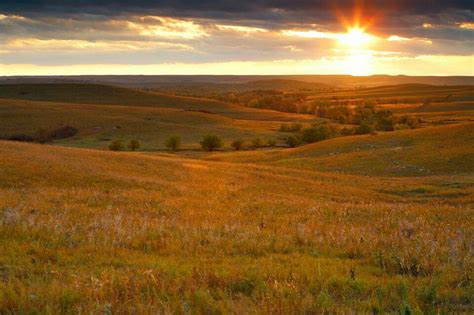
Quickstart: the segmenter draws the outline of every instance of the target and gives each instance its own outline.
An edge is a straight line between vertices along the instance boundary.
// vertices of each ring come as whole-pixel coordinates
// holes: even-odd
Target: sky
[[[340,74],[363,75],[381,74],[430,75],[474,75],[474,4],[470,1],[400,1],[294,0],[290,1],[272,0],[235,1],[231,0],[137,0],[133,1],[103,0],[46,1],[40,0],[1,0],[0,5],[0,75],[158,74]]]

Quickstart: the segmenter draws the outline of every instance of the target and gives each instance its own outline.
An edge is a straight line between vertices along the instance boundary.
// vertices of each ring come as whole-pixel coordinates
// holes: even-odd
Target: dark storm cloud
[[[59,0],[52,1],[32,0],[17,0],[15,1],[3,1],[0,5],[0,10],[9,13],[32,15],[43,15],[52,16],[66,14],[74,14],[83,13],[110,16],[128,14],[163,14],[173,16],[183,16],[201,18],[225,18],[240,17],[244,14],[256,19],[276,19],[290,16],[311,19],[314,14],[322,14],[335,10],[348,12],[357,7],[362,7],[364,11],[371,13],[383,11],[390,12],[397,12],[401,15],[433,15],[444,14],[450,11],[469,11],[472,17],[473,6],[471,1],[435,1],[431,0],[415,1],[404,0],[400,1],[383,1],[379,0],[361,1],[335,0],[337,1],[322,0],[318,1],[302,0],[285,1],[279,0],[268,1],[260,0],[247,1],[215,0],[168,0],[160,1],[140,0],[134,1],[98,0],[94,1],[86,0],[63,1]]]

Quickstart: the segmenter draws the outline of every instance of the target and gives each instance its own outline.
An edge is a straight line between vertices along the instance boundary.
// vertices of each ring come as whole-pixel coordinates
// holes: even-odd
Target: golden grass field
[[[101,100],[94,104],[91,96],[53,99],[55,94],[28,92],[28,97],[14,96],[11,91],[0,95],[0,133],[29,132],[45,125],[73,124],[80,129],[78,136],[45,145],[0,140],[0,314],[7,314],[328,314],[470,314],[474,312],[474,126],[469,117],[470,106],[452,123],[439,121],[451,111],[425,113],[433,117],[423,128],[359,136],[340,137],[292,149],[280,147],[240,152],[186,153],[156,152],[167,134],[181,133],[185,146],[195,149],[202,133],[213,132],[223,137],[226,144],[237,137],[281,137],[278,128],[283,121],[299,121],[308,124],[316,119],[312,116],[251,109],[226,104],[210,109],[218,114],[183,111],[184,105],[168,106],[144,100],[138,107],[133,101]],[[103,150],[108,142],[99,142],[100,137],[140,138],[145,148],[138,152],[114,152]]]

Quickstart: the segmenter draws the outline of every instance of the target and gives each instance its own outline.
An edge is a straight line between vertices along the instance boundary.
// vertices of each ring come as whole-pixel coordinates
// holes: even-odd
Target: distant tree
[[[137,140],[133,139],[128,143],[128,147],[131,151],[135,151],[140,148],[140,142]]]
[[[202,149],[210,152],[220,148],[223,146],[223,142],[222,141],[218,136],[214,135],[207,135],[203,137],[203,138],[200,142]]]
[[[236,150],[241,150],[243,148],[245,141],[242,139],[237,139],[235,140],[231,143],[231,146]]]
[[[388,110],[380,110],[375,112],[374,117],[375,123],[375,127],[377,130],[386,131],[393,131],[394,129],[394,120],[392,112]]]
[[[124,146],[121,140],[113,140],[109,145],[109,150],[116,151],[120,151],[124,149]]]
[[[268,139],[267,141],[267,145],[270,147],[275,147],[277,142],[275,139]]]
[[[302,140],[300,136],[298,135],[290,135],[286,137],[285,142],[288,146],[293,147],[295,147],[302,144]]]
[[[165,145],[169,150],[173,151],[175,151],[179,150],[181,144],[181,140],[180,136],[174,135],[175,136],[171,136],[165,141]]]
[[[259,138],[254,138],[252,141],[252,146],[256,148],[258,148],[262,146],[263,146],[263,141]]]
[[[312,143],[320,141],[327,139],[331,136],[332,133],[330,128],[326,125],[321,125],[313,127],[310,128],[306,128],[302,130],[302,140],[307,143]]]
[[[368,123],[366,122],[362,122],[355,130],[355,134],[358,135],[369,134],[375,131],[374,127]]]

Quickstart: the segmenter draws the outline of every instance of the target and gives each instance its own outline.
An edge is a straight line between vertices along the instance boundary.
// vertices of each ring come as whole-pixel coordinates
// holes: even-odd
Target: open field
[[[378,99],[373,111],[390,109],[398,127],[404,115],[419,119],[413,129],[374,130],[362,135],[338,133],[310,144],[289,148],[284,137],[304,135],[303,131],[280,131],[281,123],[301,123],[301,128],[359,128],[358,124],[310,115],[246,107],[235,103],[102,85],[62,84],[0,85],[0,136],[19,134],[33,135],[39,130],[73,125],[79,133],[42,144],[0,140],[0,314],[229,314],[343,314],[360,313],[383,314],[474,313],[474,112],[472,87],[400,86],[316,91],[279,91],[287,95],[302,93],[309,98],[352,103]],[[138,152],[113,152],[106,149],[111,140],[138,140],[142,145]],[[230,149],[232,140],[276,139],[276,146],[247,147],[240,152]],[[198,143],[205,134],[216,134],[225,144],[218,152],[202,152]],[[176,152],[164,152],[164,142],[170,135],[181,135],[182,147]]]

